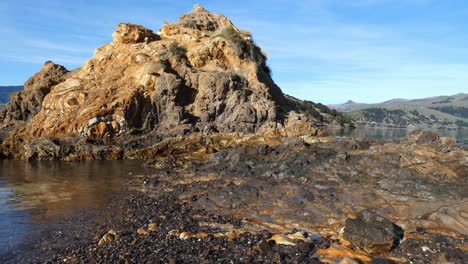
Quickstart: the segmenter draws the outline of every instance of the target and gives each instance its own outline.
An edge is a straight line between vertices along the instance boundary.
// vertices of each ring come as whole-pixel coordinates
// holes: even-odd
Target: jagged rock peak
[[[192,13],[197,12],[209,12],[207,9],[202,6],[198,4],[197,3],[194,7],[193,11],[192,12]]]
[[[207,32],[214,32],[220,29],[227,27],[234,27],[234,26],[230,19],[220,14],[216,14],[209,11],[203,7],[197,5],[192,12],[181,16],[180,20],[177,24],[183,27],[195,30]]]
[[[51,61],[46,61],[44,65],[40,71],[35,74],[25,82],[24,88],[25,90],[32,89],[47,89],[56,84],[62,81],[63,77],[68,71],[63,65],[56,64]]]
[[[39,72],[35,74],[25,82],[23,91],[18,92],[11,94],[11,101],[6,106],[4,113],[3,125],[12,125],[18,121],[26,121],[29,119],[41,110],[41,105],[46,95],[50,93],[52,87],[65,80],[66,76],[69,72],[63,65],[56,64],[51,61],[47,61]]]
[[[151,30],[139,25],[132,24],[128,23],[120,23],[117,28],[117,30],[113,33],[113,37],[114,43],[131,44],[136,43],[147,42],[147,43],[161,39],[158,35]]]

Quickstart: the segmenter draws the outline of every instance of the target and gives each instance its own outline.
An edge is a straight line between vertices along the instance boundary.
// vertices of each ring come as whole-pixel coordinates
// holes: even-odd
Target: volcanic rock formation
[[[11,101],[6,105],[6,109],[4,112],[4,117],[3,124],[11,124],[20,121],[27,121],[41,110],[41,105],[44,98],[51,90],[52,87],[59,83],[63,82],[66,78],[68,71],[65,67],[53,63],[49,61],[45,63],[42,69],[32,77],[25,83],[23,91],[14,93],[11,96]]]
[[[191,13],[182,16],[179,22],[165,25],[157,34],[139,25],[119,24],[113,35],[114,41],[97,49],[94,55],[82,68],[69,73],[64,67],[49,63],[27,83],[24,91],[14,96],[5,113],[5,123],[14,120],[29,120],[13,137],[17,140],[53,137],[58,139],[77,138],[94,141],[111,143],[137,135],[152,135],[160,138],[184,135],[195,132],[206,134],[232,132],[245,134],[276,131],[285,135],[316,135],[321,133],[317,127],[335,120],[333,113],[327,113],[312,103],[286,97],[272,79],[265,55],[254,42],[250,33],[236,28],[230,20],[222,15],[212,13],[198,6]]]

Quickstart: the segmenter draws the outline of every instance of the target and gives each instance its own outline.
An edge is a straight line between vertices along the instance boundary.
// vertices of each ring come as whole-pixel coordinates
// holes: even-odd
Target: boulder
[[[118,25],[117,30],[113,33],[113,37],[114,43],[131,44],[145,42],[150,42],[155,41],[160,39],[159,35],[158,35],[151,30],[139,25],[132,24],[128,23],[122,23]]]
[[[379,215],[372,211],[364,210],[359,213],[356,219],[347,219],[344,231],[343,238],[348,241],[354,246],[374,255],[384,254],[390,252],[397,244],[402,237],[402,229],[400,228],[384,217]]]

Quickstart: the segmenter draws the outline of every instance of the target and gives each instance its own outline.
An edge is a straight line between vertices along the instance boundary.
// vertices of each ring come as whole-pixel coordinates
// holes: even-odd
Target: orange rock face
[[[120,24],[113,35],[114,41],[97,49],[94,56],[81,68],[56,85],[44,99],[41,109],[25,127],[25,137],[39,137],[52,136],[61,138],[79,136],[90,139],[109,139],[128,133],[145,133],[151,131],[161,134],[179,135],[188,132],[231,132],[252,133],[274,129],[282,129],[289,113],[295,109],[297,103],[285,97],[278,86],[271,79],[265,56],[252,40],[250,34],[237,29],[228,18],[198,7],[192,12],[183,16],[178,23],[166,24],[158,34],[141,26],[130,24]],[[317,134],[315,125],[318,120],[294,113],[294,126],[292,134]]]

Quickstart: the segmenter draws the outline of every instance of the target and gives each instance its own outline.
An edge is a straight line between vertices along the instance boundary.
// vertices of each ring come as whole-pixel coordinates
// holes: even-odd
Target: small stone
[[[422,246],[421,248],[423,252],[429,252],[427,251],[434,253],[430,248],[426,246]]]
[[[220,250],[220,246],[218,245],[214,246],[212,248],[213,251],[219,251]]]
[[[343,152],[342,153],[338,153],[336,156],[337,159],[344,160],[344,161],[348,159],[349,157],[347,153]]]
[[[200,233],[199,233],[195,236],[198,238],[206,238],[210,235],[208,233],[202,232]]]
[[[282,262],[282,258],[280,254],[277,252],[276,253],[274,256],[273,261],[275,263],[280,263]]]
[[[113,230],[110,230],[99,240],[98,245],[99,246],[109,243],[118,239],[117,233]]]
[[[151,231],[156,231],[157,230],[157,226],[159,226],[155,223],[150,223],[148,226],[148,230]]]
[[[137,231],[138,234],[141,235],[145,236],[149,235],[149,232],[143,228],[139,228]]]
[[[261,252],[265,254],[271,252],[272,252],[273,249],[272,248],[269,242],[268,241],[263,239],[258,245],[259,248]]]
[[[179,236],[180,239],[185,240],[186,240],[192,237],[192,235],[188,232],[182,232]]]
[[[277,243],[275,244],[282,245],[294,246],[296,245],[293,241],[292,239],[285,235],[281,235],[281,234],[279,235],[275,235],[268,241],[273,241]]]
[[[174,230],[169,231],[168,234],[168,235],[173,236],[179,236],[180,232],[179,231],[174,229]]]

